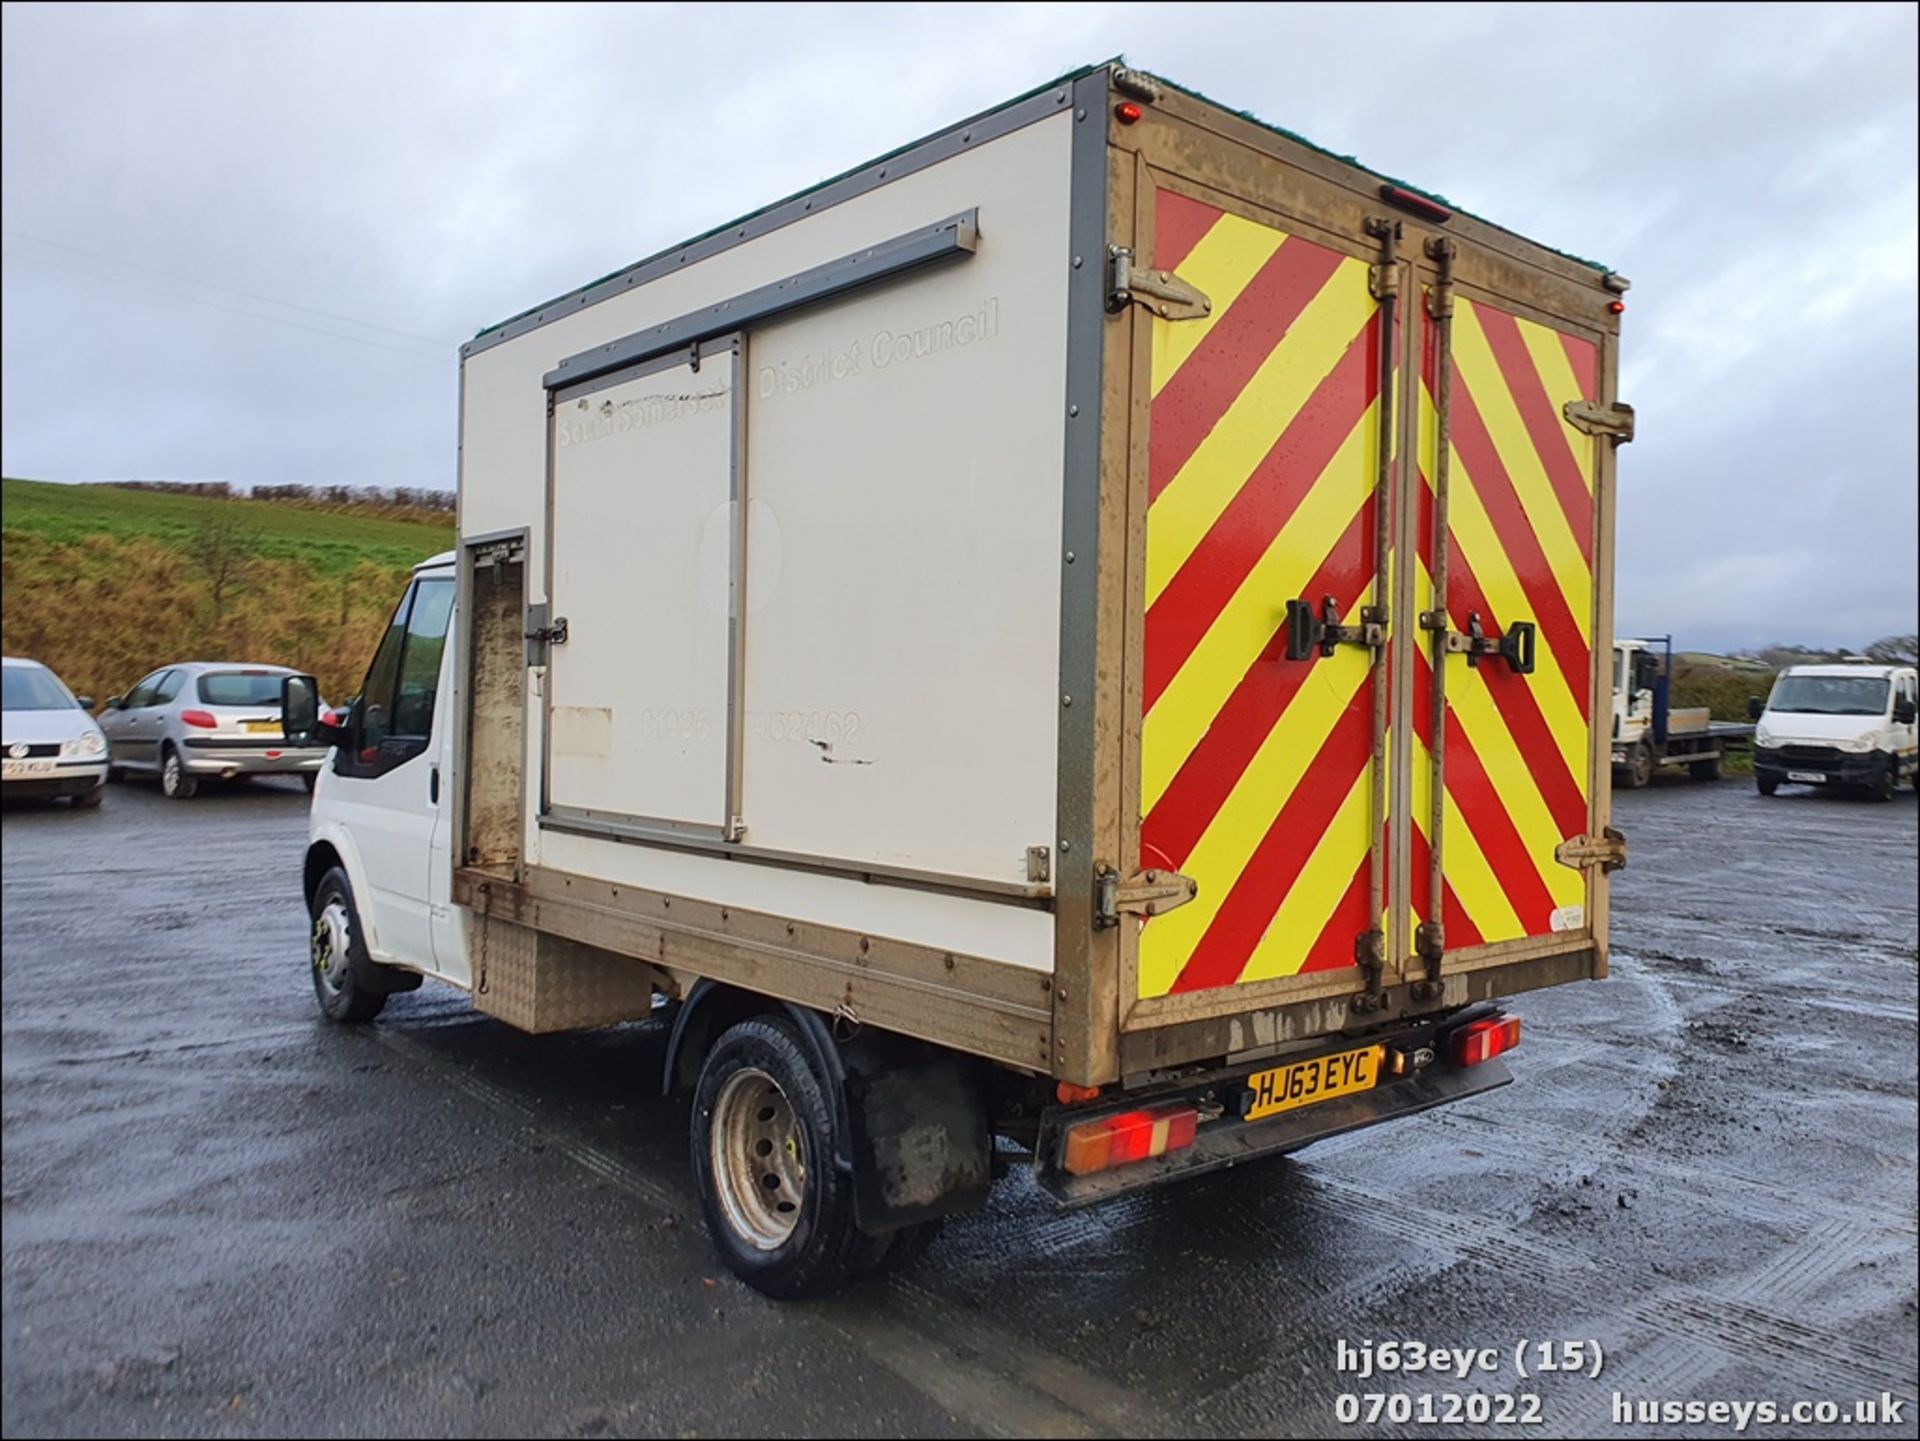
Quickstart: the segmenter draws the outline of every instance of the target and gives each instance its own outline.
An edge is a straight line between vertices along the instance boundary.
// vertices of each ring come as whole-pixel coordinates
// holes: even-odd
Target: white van
[[[1759,719],[1755,740],[1755,780],[1760,794],[1771,796],[1782,783],[1860,788],[1879,799],[1887,799],[1902,781],[1914,781],[1917,755],[1916,710],[1920,702],[1915,667],[1862,664],[1792,666],[1778,676]]]

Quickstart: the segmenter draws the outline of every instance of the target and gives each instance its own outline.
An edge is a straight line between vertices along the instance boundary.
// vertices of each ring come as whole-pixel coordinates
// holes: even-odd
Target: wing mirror
[[[320,744],[331,746],[340,744],[347,735],[346,727],[321,721],[317,681],[311,675],[293,675],[283,678],[281,690],[282,727],[288,744],[298,747]]]
[[[1915,723],[1920,711],[1914,700],[1903,697],[1895,701],[1892,716],[1895,723],[1904,725]]]
[[[107,699],[105,707],[108,710],[117,710],[122,708],[124,700],[123,695],[113,695]]]
[[[1750,696],[1747,703],[1747,713],[1749,720],[1757,722],[1764,713],[1765,705],[1762,699],[1757,696]]]
[[[88,695],[76,696],[76,701],[79,707],[84,710],[91,711],[94,707],[95,702],[93,697]]]

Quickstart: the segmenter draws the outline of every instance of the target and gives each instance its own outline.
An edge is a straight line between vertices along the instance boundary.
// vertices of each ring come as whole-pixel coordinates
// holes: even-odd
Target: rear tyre
[[[313,985],[322,1013],[335,1022],[355,1024],[372,1020],[383,1008],[388,995],[375,986],[374,965],[366,950],[350,884],[344,870],[337,866],[327,871],[314,893],[311,905],[310,957]]]
[[[198,791],[198,778],[186,768],[177,750],[169,745],[164,752],[161,771],[161,789],[168,798],[179,800],[191,799]]]
[[[1758,772],[1755,777],[1756,789],[1761,796],[1770,797],[1776,793],[1779,783],[1778,779],[1774,776]]]
[[[95,787],[88,791],[75,795],[71,799],[71,803],[74,809],[94,809],[100,806],[104,793],[104,784]]]
[[[1627,788],[1638,789],[1646,787],[1652,778],[1653,760],[1650,749],[1643,743],[1636,743],[1630,752],[1624,778]]]
[[[877,1238],[864,1234],[856,1224],[852,1179],[835,1168],[836,1121],[827,1079],[818,1074],[810,1053],[789,1021],[755,1016],[723,1032],[705,1060],[694,1092],[691,1155],[707,1228],[726,1265],[742,1282],[774,1298],[794,1299],[824,1295],[841,1287],[857,1270],[882,1258]]]
[[[1702,782],[1718,780],[1721,775],[1721,761],[1719,757],[1694,762],[1688,767],[1691,779]]]

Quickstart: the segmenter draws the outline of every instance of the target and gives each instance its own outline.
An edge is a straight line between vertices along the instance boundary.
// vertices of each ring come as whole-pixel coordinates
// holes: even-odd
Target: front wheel
[[[692,1161],[707,1228],[730,1271],[755,1289],[782,1300],[818,1296],[835,1290],[875,1260],[876,1242],[856,1225],[852,1180],[835,1167],[836,1120],[828,1086],[792,1025],[783,1019],[755,1016],[723,1032],[705,1060],[695,1089],[691,1135]]]
[[[302,780],[305,790],[310,794],[314,793],[317,783],[317,772],[309,771],[302,774]]]
[[[100,807],[104,794],[104,784],[96,786],[85,792],[74,795],[70,800],[74,809],[92,809]]]
[[[1775,795],[1779,784],[1777,777],[1763,773],[1756,773],[1755,782],[1758,793],[1762,796],[1769,797]]]
[[[198,788],[198,778],[186,768],[177,750],[169,746],[164,755],[161,776],[161,789],[168,798],[178,800],[192,799]]]
[[[1896,762],[1889,756],[1883,756],[1874,775],[1867,783],[1865,788],[1867,796],[1875,801],[1884,802],[1891,800],[1895,789]]]
[[[366,950],[350,885],[344,870],[337,866],[327,871],[315,891],[311,904],[310,960],[315,993],[322,1012],[332,1021],[351,1024],[371,1021],[383,1008],[388,995],[373,985],[373,963]]]

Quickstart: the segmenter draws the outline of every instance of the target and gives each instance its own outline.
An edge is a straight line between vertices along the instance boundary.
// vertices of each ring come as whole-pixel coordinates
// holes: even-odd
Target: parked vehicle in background
[[[192,798],[202,780],[298,773],[310,789],[328,753],[324,747],[289,748],[281,728],[281,680],[292,672],[287,667],[242,663],[185,662],[158,668],[122,695],[109,698],[100,720],[110,748],[110,777],[120,780],[129,770],[158,775],[164,794],[176,799]]]
[[[76,807],[89,808],[99,805],[107,772],[107,743],[100,727],[89,713],[91,697],[76,697],[50,669],[31,659],[7,657],[0,664],[3,692],[0,696],[0,792],[8,799],[68,796]]]
[[[1747,741],[1755,734],[1752,723],[1713,722],[1709,707],[1672,709],[1669,698],[1673,673],[1672,636],[1616,639],[1613,648],[1612,697],[1612,762],[1616,784],[1635,789],[1648,785],[1657,767],[1686,767],[1694,780],[1711,780],[1719,778],[1722,758],[1730,743]]]
[[[1920,702],[1915,667],[1862,664],[1792,666],[1779,675],[1763,708],[1756,699],[1755,782],[1760,794],[1771,796],[1782,783],[1856,788],[1884,801],[1903,780],[1915,783],[1920,750],[1915,721]]]

